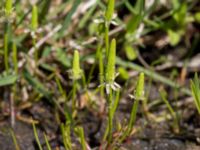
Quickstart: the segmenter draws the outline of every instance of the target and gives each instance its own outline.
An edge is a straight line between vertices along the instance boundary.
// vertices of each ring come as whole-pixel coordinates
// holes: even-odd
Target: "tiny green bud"
[[[115,0],[108,0],[108,5],[105,13],[105,17],[106,21],[110,22],[112,18],[114,12]]]
[[[136,94],[135,92],[136,96],[135,94],[137,100],[138,99],[139,99],[143,97],[144,93],[144,73],[140,73],[136,88]]]
[[[5,10],[6,16],[10,16],[10,15],[12,12],[12,0],[6,0],[5,6]]]
[[[38,27],[38,10],[36,5],[35,4],[32,8],[32,30],[35,31]]]
[[[116,41],[114,38],[111,43],[111,44],[108,57],[108,61],[106,71],[106,82],[111,83],[113,83],[115,78],[115,65],[116,49]]]
[[[73,75],[73,79],[79,79],[81,74],[81,71],[79,61],[79,53],[76,49],[74,52],[73,61],[73,66],[72,71]]]

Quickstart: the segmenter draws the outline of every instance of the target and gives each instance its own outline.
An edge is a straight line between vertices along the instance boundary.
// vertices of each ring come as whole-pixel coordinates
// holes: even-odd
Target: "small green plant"
[[[82,70],[80,68],[79,52],[76,50],[74,52],[72,67],[72,76],[73,82],[72,97],[72,110],[73,114],[72,112],[73,116],[75,112],[76,102],[76,98],[75,100],[76,96],[77,86],[78,79],[80,79],[82,75]]]
[[[113,96],[116,90],[117,91],[120,87],[115,81],[116,74],[115,67],[116,48],[116,41],[117,40],[113,39],[110,46],[108,57],[106,70],[105,75],[105,86],[108,99],[107,101],[108,103],[108,123],[107,130],[108,128],[108,133],[105,134],[108,134],[108,143],[109,145],[112,140],[112,136],[113,124],[114,111],[115,112],[117,106],[113,107]],[[115,99],[115,101],[118,105],[118,100],[116,101]]]
[[[194,102],[199,113],[200,115],[200,84],[199,79],[197,73],[196,73],[193,80],[190,81],[190,84],[192,93],[194,100]]]
[[[167,97],[167,95],[166,91],[160,91],[160,94],[162,99],[166,105],[173,119],[173,128],[176,133],[179,133],[179,121],[176,113],[173,108],[170,104],[166,97]]]
[[[133,95],[134,99],[134,103],[132,108],[130,117],[127,129],[125,131],[122,136],[121,141],[123,141],[128,135],[129,137],[131,133],[135,122],[138,108],[139,102],[140,100],[144,99],[144,73],[140,73],[139,78],[137,82],[136,89],[135,93]]]

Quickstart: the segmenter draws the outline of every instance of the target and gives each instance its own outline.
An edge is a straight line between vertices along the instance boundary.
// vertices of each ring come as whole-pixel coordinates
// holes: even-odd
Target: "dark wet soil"
[[[146,118],[142,113],[140,107],[138,114],[137,121],[134,127],[140,130],[136,133],[125,141],[121,145],[117,145],[118,149],[127,150],[193,150],[200,150],[200,117],[192,104],[187,106],[182,105],[183,109],[182,116],[180,124],[180,129],[179,133],[175,133],[173,129],[173,125],[172,120],[166,120],[159,123]],[[64,149],[61,135],[59,125],[60,127],[60,122],[64,122],[61,116],[60,120],[56,120],[56,112],[50,107],[45,103],[40,102],[25,110],[21,111],[20,115],[26,118],[32,118],[40,123],[36,126],[42,146],[46,150],[44,138],[43,133],[47,134],[52,149],[60,150]],[[77,123],[83,126],[84,128],[86,139],[92,149],[98,150],[101,145],[102,141],[101,142],[106,125],[106,117],[101,117],[97,114],[87,108],[85,108],[78,111]],[[21,150],[38,150],[38,148],[34,137],[32,125],[30,123],[26,123],[17,119],[13,130],[20,146]],[[14,150],[15,148],[10,132],[11,126],[10,128],[9,118],[0,121],[0,150]],[[127,104],[126,100],[122,100],[116,113],[115,117],[115,121],[121,122],[123,124],[128,120],[130,113],[131,109],[131,105]],[[160,109],[152,109],[151,111],[157,116],[156,112],[162,111],[163,108],[159,106]],[[74,135],[72,135],[72,141],[78,145],[76,146],[80,146],[77,141]],[[129,104],[132,101],[128,100]]]

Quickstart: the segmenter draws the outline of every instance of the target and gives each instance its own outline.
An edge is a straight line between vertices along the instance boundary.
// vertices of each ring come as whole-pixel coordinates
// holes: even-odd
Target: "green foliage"
[[[87,150],[86,146],[86,142],[84,134],[84,131],[82,127],[80,126],[78,126],[74,128],[74,130],[79,139],[79,141],[82,147],[82,150]]]
[[[199,24],[200,22],[200,12],[196,12],[198,13],[195,13],[195,19]]]
[[[35,31],[37,30],[38,26],[38,10],[36,5],[35,4],[32,8],[32,25],[31,23],[32,27],[32,30]]]
[[[107,8],[105,14],[105,18],[107,22],[110,22],[113,16],[115,4],[115,0],[108,0]]]
[[[190,81],[190,84],[192,93],[196,107],[200,115],[200,84],[199,79],[197,73],[196,73],[193,80]]]
[[[180,41],[181,40],[181,36],[179,32],[171,30],[170,28],[168,31],[167,31],[170,43],[172,46],[176,46]]]
[[[129,79],[129,75],[127,70],[122,67],[119,67],[118,69],[119,75],[122,79],[126,80]]]
[[[6,0],[5,7],[5,12],[7,17],[9,17],[11,15],[12,11],[12,5],[13,1],[11,0]]]
[[[13,56],[13,61],[15,74],[18,74],[18,66],[17,53],[17,47],[14,41],[12,47],[13,51],[13,55],[12,58]]]
[[[68,57],[67,56],[64,50],[58,48],[56,51],[56,60],[60,62],[61,64],[67,68],[69,68],[71,65],[70,60],[72,59]]]
[[[137,83],[135,97],[136,95],[136,100],[139,100],[143,98],[144,94],[144,73],[140,73],[139,78]]]
[[[10,131],[14,145],[15,145],[15,150],[20,150],[20,146],[19,145],[15,134],[13,130],[11,129]]]
[[[66,150],[72,150],[71,136],[70,125],[67,125],[61,124],[61,130],[63,142]]]
[[[9,64],[8,55],[8,34],[7,32],[4,36],[4,63],[6,71],[8,72],[9,68]]]
[[[128,134],[130,134],[136,119],[136,116],[138,107],[138,103],[140,99],[143,99],[144,93],[144,73],[140,73],[138,81],[136,86],[136,90],[134,94],[135,98],[135,99],[132,109],[130,118],[127,130],[128,132]]]
[[[128,23],[127,26],[127,33],[129,34],[133,34],[135,32],[142,20],[144,15],[144,0],[141,0],[137,1],[134,8],[133,7],[132,17]]]
[[[106,73],[105,78],[107,83],[113,83],[115,78],[115,65],[116,49],[116,41],[114,38],[111,43],[111,44],[108,57],[108,61],[106,69]]]
[[[185,26],[186,22],[187,9],[187,5],[184,1],[183,4],[182,2],[178,8],[176,7],[178,6],[174,7],[178,9],[175,9],[174,12],[173,17],[174,19],[177,23],[178,24],[181,26]]]
[[[42,146],[40,142],[39,138],[35,124],[34,123],[32,124],[35,138],[38,146],[39,150],[43,150]]]
[[[47,134],[44,134],[45,142],[46,142],[47,150],[51,150],[51,147],[46,135]]]
[[[17,75],[7,75],[6,73],[6,76],[0,76],[0,87],[5,86],[7,86],[13,84],[17,81],[18,77]]]
[[[82,71],[80,68],[79,60],[80,62],[79,57],[79,53],[76,49],[74,52],[73,61],[72,67],[73,65],[72,70],[72,76],[74,80],[76,80],[80,78],[81,76]]]
[[[129,44],[125,44],[125,49],[126,55],[129,60],[135,60],[137,57],[137,50],[135,49],[130,45]]]

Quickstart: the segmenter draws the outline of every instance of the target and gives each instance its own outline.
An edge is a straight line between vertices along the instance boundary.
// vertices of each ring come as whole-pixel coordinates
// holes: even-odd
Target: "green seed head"
[[[12,0],[6,0],[5,6],[5,10],[6,16],[10,16],[10,15],[12,12]]]
[[[105,17],[106,21],[110,22],[112,18],[114,11],[115,0],[108,0],[108,5],[105,13]]]
[[[144,73],[140,73],[136,88],[136,96],[135,94],[136,98],[137,99],[141,99],[143,97],[144,93]]]
[[[111,44],[108,57],[108,61],[106,69],[106,82],[111,83],[113,83],[115,78],[115,65],[116,49],[116,41],[114,38],[111,43]]]
[[[81,71],[79,61],[79,53],[76,49],[74,52],[73,63],[72,73],[73,75],[73,79],[79,79],[81,75]]]
[[[38,10],[36,5],[34,5],[32,9],[32,30],[35,31],[38,27]]]

